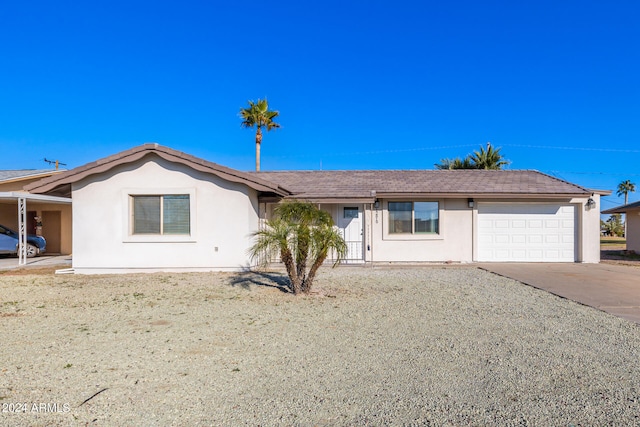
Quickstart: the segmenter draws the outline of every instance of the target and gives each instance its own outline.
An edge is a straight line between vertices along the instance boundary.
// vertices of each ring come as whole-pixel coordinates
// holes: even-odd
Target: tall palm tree
[[[475,151],[470,155],[470,159],[475,165],[477,169],[494,170],[500,170],[504,166],[509,165],[508,161],[504,159],[500,153],[500,148],[495,149],[488,141],[486,150],[481,146],[479,151]]]
[[[266,228],[253,233],[255,244],[250,248],[249,253],[253,259],[258,259],[263,263],[267,263],[269,259],[263,255],[277,250],[285,267],[289,278],[289,289],[294,294],[309,293],[318,270],[332,251],[336,256],[336,264],[346,255],[347,247],[340,233],[334,226],[331,216],[326,212],[321,210],[311,203],[307,202],[294,201],[280,203],[274,210],[274,218],[267,221]],[[307,268],[310,260],[311,267]]]
[[[628,205],[628,193],[636,191],[635,183],[632,183],[629,179],[618,184],[617,191],[617,196],[624,195],[624,205]],[[627,226],[626,215],[625,213],[624,230],[624,235],[626,239],[627,233]]]
[[[260,171],[260,148],[262,140],[262,129],[264,128],[268,131],[282,127],[272,119],[276,118],[280,113],[277,111],[270,111],[268,108],[268,103],[266,97],[264,100],[258,99],[258,102],[248,101],[249,107],[240,109],[240,117],[244,120],[240,123],[242,127],[251,128],[256,127],[256,135],[255,139],[256,143],[256,171]]]
[[[617,188],[617,196],[625,195],[624,196],[624,205],[628,204],[628,193],[636,191],[636,187],[634,182],[633,184],[630,180],[627,180],[620,183]]]

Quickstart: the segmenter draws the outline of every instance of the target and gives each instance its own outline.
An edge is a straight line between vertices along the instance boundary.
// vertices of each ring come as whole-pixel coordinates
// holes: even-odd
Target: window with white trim
[[[435,201],[411,202],[403,202],[388,202],[388,209],[389,219],[388,230],[389,234],[439,234],[439,202]]]
[[[189,235],[191,231],[190,220],[190,195],[186,194],[176,194],[172,195],[131,195],[132,215],[132,235]]]

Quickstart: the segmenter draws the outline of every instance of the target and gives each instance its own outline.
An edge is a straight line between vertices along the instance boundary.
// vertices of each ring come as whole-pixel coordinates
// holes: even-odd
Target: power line
[[[341,156],[364,155],[415,152],[437,150],[462,148],[477,147],[479,144],[464,144],[460,145],[434,146],[415,148],[378,150],[345,152],[333,152],[319,154],[323,157],[336,157]],[[539,145],[517,144],[495,144],[496,146],[503,147],[525,148],[532,149],[548,149],[586,151],[624,153],[640,153],[640,149],[597,148],[574,146],[557,146]],[[299,158],[318,157],[318,153],[313,154],[301,155],[272,156],[275,158]]]
[[[272,158],[292,158],[315,157],[325,157],[348,156],[356,155],[377,154],[395,153],[412,152],[445,149],[460,148],[473,147],[477,147],[477,144],[466,144],[464,145],[440,146],[403,149],[373,150],[375,151],[344,152],[334,152],[318,154],[298,155],[276,156],[272,156]]]
[[[528,145],[514,144],[503,144],[500,146],[507,147],[529,148],[544,149],[548,149],[571,150],[588,151],[609,152],[632,153],[640,153],[640,149],[625,149],[603,148],[579,147],[557,146]]]
[[[622,176],[640,176],[640,173],[612,172],[595,172],[573,171],[568,171],[546,170],[542,170],[542,172],[550,174],[566,174],[589,175],[599,175]]]

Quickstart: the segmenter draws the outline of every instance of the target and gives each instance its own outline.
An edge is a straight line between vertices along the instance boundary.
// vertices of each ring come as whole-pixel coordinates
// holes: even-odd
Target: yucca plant
[[[335,257],[334,267],[345,257],[347,246],[339,231],[335,226],[330,215],[310,202],[291,201],[280,203],[274,210],[274,218],[267,221],[265,228],[253,233],[255,242],[248,252],[253,259],[258,259],[262,264],[266,264],[270,260],[264,254],[277,250],[289,276],[289,289],[293,294],[310,293],[316,274],[331,252]]]

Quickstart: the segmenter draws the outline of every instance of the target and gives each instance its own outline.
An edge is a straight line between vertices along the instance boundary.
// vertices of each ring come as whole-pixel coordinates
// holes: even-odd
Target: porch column
[[[18,265],[26,265],[27,261],[27,232],[26,203],[26,197],[18,197],[18,223],[19,245],[18,250],[19,260]]]

